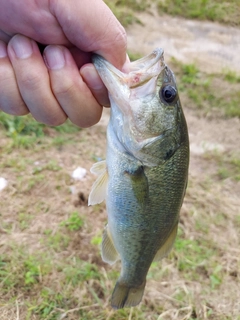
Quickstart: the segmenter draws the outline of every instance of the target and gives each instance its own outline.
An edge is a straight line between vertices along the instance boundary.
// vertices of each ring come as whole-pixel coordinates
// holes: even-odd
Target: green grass
[[[237,150],[233,152],[227,152],[223,153],[213,152],[208,152],[205,156],[206,158],[210,160],[214,160],[217,164],[217,169],[216,174],[218,178],[222,180],[229,179],[229,178],[236,181],[240,181],[240,154]]]
[[[240,79],[240,75],[235,72],[223,69],[222,74],[208,74],[199,70],[195,64],[184,64],[174,58],[171,59],[170,65],[177,78],[177,84],[181,97],[184,93],[190,100],[187,106],[188,107],[202,111],[204,115],[208,115],[214,112],[214,116],[223,116],[227,118],[236,117],[240,118],[240,92],[239,87]],[[141,54],[129,52],[128,54],[131,61],[141,58]]]
[[[27,253],[26,249],[20,246],[15,246],[10,249],[13,254],[11,255],[11,259],[9,259],[9,255],[1,255],[0,266],[0,276],[1,290],[8,294],[22,287],[23,292],[27,293],[28,290],[34,285],[41,282],[41,279],[51,271],[51,264],[50,259],[46,257],[42,257],[39,253],[35,254],[31,254]]]
[[[141,23],[141,22],[137,17],[135,12],[139,12],[144,11],[148,9],[150,5],[150,1],[142,0],[112,0],[114,1],[109,0],[105,0],[105,2],[113,12],[114,14],[121,23],[122,25],[126,27],[134,23]]]
[[[130,61],[134,61],[139,59],[143,57],[142,56],[140,53],[134,53],[130,51],[128,51],[128,54]]]
[[[0,111],[0,129],[4,129],[7,136],[12,138],[11,142],[8,146],[9,151],[14,148],[20,148],[29,149],[36,145],[41,145],[43,138],[51,135],[51,132],[56,132],[59,134],[52,142],[53,145],[60,146],[69,141],[65,134],[78,133],[81,129],[74,125],[68,120],[62,125],[57,127],[49,127],[36,121],[31,115],[21,116],[12,116]]]
[[[207,281],[212,289],[218,289],[221,283],[222,283],[221,278],[222,274],[221,273],[222,267],[219,263],[215,257],[219,255],[216,249],[214,251],[214,244],[211,244],[203,239],[196,240],[186,239],[179,236],[176,241],[175,246],[175,250],[174,252],[178,260],[178,268],[184,278],[189,281]]]
[[[61,222],[60,226],[64,226],[71,231],[76,231],[80,229],[83,225],[83,219],[80,217],[78,212],[73,212],[68,219],[62,222]]]
[[[235,72],[231,70],[225,70],[224,73],[224,80],[228,81],[230,83],[240,83],[240,75],[239,75]]]
[[[191,101],[188,105],[188,107],[197,109],[203,111],[205,115],[213,112],[215,116],[236,117],[240,117],[240,94],[238,82],[240,76],[232,72],[224,72],[220,75],[214,74],[209,74],[202,72],[193,64],[184,64],[174,59],[172,59],[171,65],[177,77],[178,87],[180,94],[186,94]]]
[[[158,8],[160,13],[164,12],[168,14],[180,16],[187,18],[204,20],[217,21],[223,23],[240,26],[240,4],[238,0],[223,1],[215,0],[161,0],[157,2],[158,4]]]
[[[240,24],[240,4],[238,0],[221,1],[217,0],[156,0],[151,2],[142,0],[132,0],[128,1],[124,0],[113,0],[115,1],[105,0],[105,1],[120,22],[126,27],[134,23],[142,23],[137,17],[137,12],[145,11],[149,9],[151,4],[155,3],[157,6],[159,14],[166,13],[171,15],[194,19],[216,21],[222,23],[239,26]]]

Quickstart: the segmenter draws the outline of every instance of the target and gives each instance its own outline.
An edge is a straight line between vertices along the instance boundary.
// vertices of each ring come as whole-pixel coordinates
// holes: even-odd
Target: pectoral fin
[[[108,175],[106,165],[106,161],[100,161],[92,166],[91,171],[93,173],[98,175],[98,177],[94,183],[90,192],[88,200],[88,205],[93,205],[98,204],[105,200],[106,196],[106,192],[108,179]]]
[[[107,225],[105,228],[103,235],[102,244],[102,257],[103,261],[108,263],[111,265],[115,263],[119,258],[119,255],[115,248]]]
[[[153,261],[155,262],[159,261],[163,258],[169,253],[172,248],[177,235],[178,226],[178,222],[173,229],[171,233],[164,244],[157,252]]]
[[[93,173],[99,176],[106,171],[106,160],[104,160],[94,163],[90,170],[91,172],[92,173]]]

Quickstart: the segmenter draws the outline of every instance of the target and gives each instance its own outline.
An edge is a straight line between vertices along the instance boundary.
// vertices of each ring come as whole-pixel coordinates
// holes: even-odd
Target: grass
[[[177,77],[179,90],[181,94],[186,95],[189,99],[188,106],[202,111],[205,116],[208,115],[231,117],[240,117],[240,110],[239,106],[240,102],[239,77],[236,73],[228,71],[223,71],[223,73],[219,75],[205,73],[198,70],[197,66],[193,64],[183,64],[175,59],[173,58],[171,62],[171,65]]]
[[[238,151],[234,150],[235,151],[221,153],[216,151],[206,153],[205,156],[210,161],[215,160],[213,161],[217,164],[216,167],[216,175],[220,180],[231,179],[236,181],[240,181],[240,154]]]
[[[177,80],[178,89],[182,98],[183,95],[188,98],[187,106],[201,112],[205,116],[209,116],[230,118],[235,117],[240,118],[240,92],[239,87],[240,79],[240,75],[233,71],[229,70],[223,70],[222,74],[210,74],[200,71],[195,64],[184,64],[174,58],[172,58],[170,65],[176,76]],[[142,55],[135,53],[128,52],[131,61],[139,59]]]
[[[239,87],[240,79],[240,75],[233,71],[229,70],[223,70],[222,74],[210,74],[200,71],[195,64],[184,64],[174,58],[171,58],[170,65],[177,78],[178,89],[181,96],[187,96],[188,100],[188,107],[196,109],[206,116],[212,116],[214,113],[214,117],[223,117],[230,118],[235,117],[240,118],[240,92]],[[131,61],[141,58],[141,55],[137,53],[133,53],[129,52],[128,54]]]
[[[59,134],[52,140],[52,144],[60,147],[64,143],[68,141],[66,134],[75,133],[79,132],[81,128],[79,128],[68,121],[64,124],[58,127],[48,127],[35,121],[30,114],[28,115],[20,117],[16,117],[10,116],[0,111],[0,129],[4,129],[6,136],[11,137],[11,143],[7,147],[9,152],[14,148],[23,148],[28,149],[35,145],[41,145],[42,139],[47,136],[51,136],[52,132],[56,132]]]
[[[161,0],[157,2],[158,4],[158,8],[160,13],[164,12],[171,15],[184,16],[182,17],[193,19],[207,20],[239,26],[240,24],[240,4],[238,0],[223,1],[215,0]]]
[[[238,0],[221,1],[217,0],[156,0],[151,2],[142,0],[113,0],[115,1],[105,0],[106,3],[110,8],[123,26],[127,27],[135,23],[141,23],[141,20],[138,18],[136,13],[148,10],[150,9],[152,4],[156,4],[157,9],[154,7],[160,14],[165,13],[175,16],[179,16],[192,19],[207,20],[214,21],[235,26],[240,26],[240,4]]]
[[[78,212],[73,212],[68,219],[62,222],[61,222],[60,226],[64,226],[71,231],[76,231],[80,229],[83,225],[83,219],[80,217],[79,216]]]
[[[138,0],[139,1],[133,0],[127,0],[129,1],[123,0],[116,0],[112,1],[108,0],[105,0],[105,2],[113,12],[114,14],[121,23],[122,25],[126,27],[134,23],[141,23],[141,20],[137,18],[136,13],[137,12],[139,12],[147,10],[150,6],[150,1]]]

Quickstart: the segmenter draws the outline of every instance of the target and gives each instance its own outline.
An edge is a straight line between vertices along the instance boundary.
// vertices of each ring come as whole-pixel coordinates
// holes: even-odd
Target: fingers
[[[35,119],[40,122],[50,125],[57,125],[61,124],[65,121],[67,116],[52,93],[48,72],[38,48],[36,42],[26,37],[19,35],[15,35],[10,41],[8,45],[8,53],[15,75],[18,87],[22,98]],[[14,108],[18,108],[17,104]]]
[[[39,51],[37,44],[32,40],[26,37],[19,35],[15,35],[10,41],[8,47],[8,53],[10,61],[6,55],[6,45],[1,41],[2,51],[0,51],[0,80],[2,85],[0,87],[0,108],[8,113],[20,115],[26,114],[29,110],[37,121],[50,125],[59,125],[65,121],[68,116],[72,122],[81,127],[87,127],[92,125],[99,121],[102,113],[102,108],[95,98],[91,91],[83,80],[69,50],[61,46],[47,46],[44,52],[45,63]],[[101,81],[99,81],[101,87],[93,88],[93,92],[96,92],[96,97],[100,102],[104,102],[103,95],[107,92]]]
[[[44,50],[44,55],[48,68],[53,92],[58,101],[71,121],[77,125],[83,127],[88,127],[98,122],[100,119],[102,112],[102,107],[96,100],[87,85],[83,80],[75,63],[68,49],[61,46],[49,46]]]
[[[11,37],[6,33],[4,31],[0,30],[0,40],[5,41],[3,42],[8,43]]]
[[[13,68],[7,54],[7,45],[2,41],[0,41],[0,110],[1,110],[9,114],[16,115],[26,115],[29,111],[22,98],[20,94],[16,80]]]
[[[65,121],[68,116],[72,122],[81,127],[87,127],[97,123],[100,119],[102,111],[102,104],[107,104],[108,102],[106,89],[100,79],[93,65],[87,65],[85,73],[88,73],[93,80],[90,89],[83,80],[80,74],[77,66],[69,50],[65,47],[52,45],[47,47],[44,52],[45,63],[39,51],[37,44],[32,40],[26,37],[19,35],[15,35],[10,41],[7,48],[5,43],[0,40],[0,109],[10,114],[17,115],[22,115],[26,114],[30,111],[35,119],[43,123],[50,125],[59,125]]]
[[[96,70],[93,64],[88,63],[90,64],[85,64],[80,70],[80,72],[85,82],[88,86],[96,99],[100,104],[106,107],[110,107],[110,102],[108,96],[108,92],[106,88]]]

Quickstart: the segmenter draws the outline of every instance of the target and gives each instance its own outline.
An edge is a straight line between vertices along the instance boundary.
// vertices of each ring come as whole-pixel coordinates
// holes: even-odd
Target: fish
[[[92,187],[88,202],[90,206],[99,203],[105,200],[108,218],[108,222],[104,230],[102,238],[101,253],[103,261],[111,265],[121,259],[121,272],[112,294],[111,305],[114,309],[137,306],[141,301],[145,290],[147,273],[153,261],[159,261],[169,253],[177,236],[180,209],[182,205],[187,185],[189,161],[189,141],[187,125],[179,97],[175,76],[164,60],[163,49],[157,48],[150,54],[136,61],[130,63],[130,69],[128,73],[124,73],[116,68],[101,56],[93,55],[93,63],[108,91],[111,107],[109,123],[107,129],[107,142],[106,159],[94,164],[90,171],[98,176]]]

